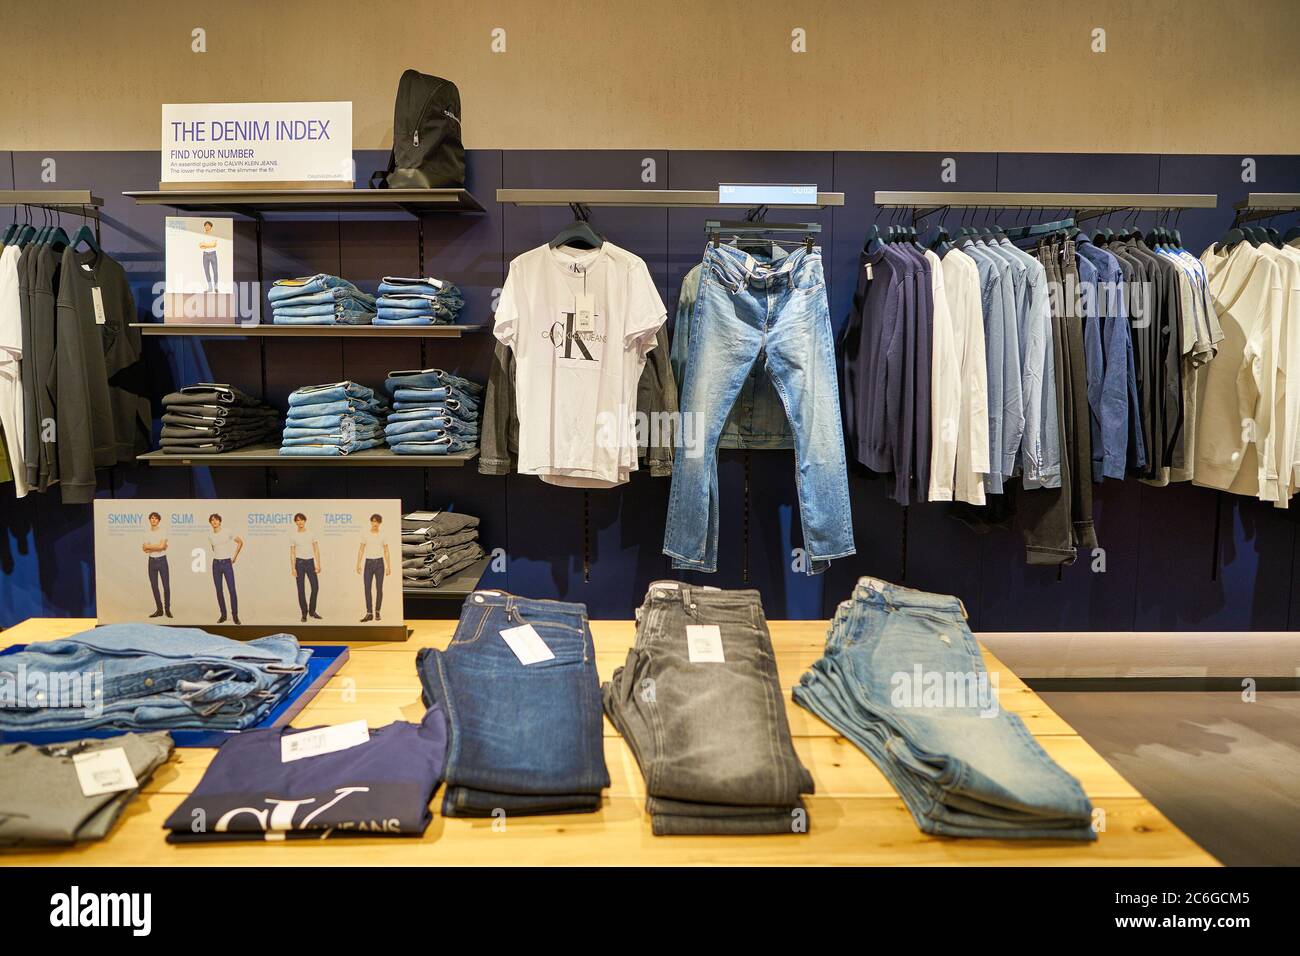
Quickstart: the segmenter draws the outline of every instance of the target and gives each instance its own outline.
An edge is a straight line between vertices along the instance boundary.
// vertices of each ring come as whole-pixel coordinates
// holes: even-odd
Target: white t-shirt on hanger
[[[648,353],[654,348],[656,334],[668,314],[643,259],[607,241],[596,251],[543,245],[513,259],[495,317],[494,335],[515,354],[517,407],[520,425],[518,471],[558,485],[592,488],[612,487],[626,481],[637,463],[633,423],[636,410],[636,389]],[[594,309],[591,329],[582,329],[577,304],[588,296]]]

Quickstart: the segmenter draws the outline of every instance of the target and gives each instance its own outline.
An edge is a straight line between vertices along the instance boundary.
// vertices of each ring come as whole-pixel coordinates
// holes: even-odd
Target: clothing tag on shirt
[[[281,761],[285,763],[353,748],[369,741],[369,732],[365,719],[343,724],[281,736]]]
[[[96,325],[104,325],[106,322],[106,316],[103,302],[101,289],[97,286],[91,288],[95,321]]]
[[[137,789],[139,784],[123,748],[119,747],[74,755],[73,759],[79,782],[84,796],[89,797]]]
[[[595,332],[594,313],[594,295],[587,293],[583,293],[575,295],[575,332]]]
[[[867,262],[865,265],[866,276],[869,281],[873,278],[873,268],[872,263]]]
[[[705,663],[710,662],[725,663],[724,651],[719,627],[715,625],[686,625],[689,658],[692,663]]]
[[[407,520],[420,521],[426,521],[435,519],[441,512],[429,512],[421,511],[419,512],[412,512],[404,516]]]
[[[530,624],[525,624],[517,627],[502,629],[499,634],[524,666],[553,659],[556,657]]]

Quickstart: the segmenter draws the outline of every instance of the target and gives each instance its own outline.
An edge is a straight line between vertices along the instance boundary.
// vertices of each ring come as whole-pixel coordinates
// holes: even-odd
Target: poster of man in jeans
[[[309,638],[312,628],[350,627],[377,628],[400,626],[404,616],[400,577],[393,570],[401,550],[401,501],[394,499],[314,499],[283,501],[260,499],[99,499],[95,505],[94,568],[98,616],[100,623],[141,622],[209,628],[245,627],[272,628]],[[366,615],[359,613],[360,600],[367,592],[371,600]]]

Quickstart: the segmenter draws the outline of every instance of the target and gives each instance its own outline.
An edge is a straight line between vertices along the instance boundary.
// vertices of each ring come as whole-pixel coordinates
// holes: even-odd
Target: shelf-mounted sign
[[[291,103],[163,104],[162,114],[161,184],[177,183],[242,184],[250,183],[351,188],[355,179],[352,151],[352,102],[295,102]]]
[[[764,206],[817,205],[818,197],[818,187],[814,184],[764,184],[720,183],[719,188],[719,204],[740,204],[752,206]]]

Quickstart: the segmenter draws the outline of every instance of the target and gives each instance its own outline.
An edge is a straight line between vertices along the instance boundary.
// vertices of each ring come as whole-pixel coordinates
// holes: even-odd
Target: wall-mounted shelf
[[[497,202],[521,206],[561,206],[666,208],[681,207],[750,209],[754,203],[719,203],[717,190],[590,189],[561,189],[503,188],[496,191]],[[770,204],[767,208],[788,208],[817,209],[844,205],[844,194],[840,192],[818,192],[816,202],[804,204]]]
[[[1237,213],[1235,221],[1243,223],[1271,217],[1300,210],[1300,193],[1248,193],[1247,198],[1233,205]]]
[[[60,211],[79,210],[85,207],[87,219],[97,215],[96,210],[103,205],[103,199],[92,194],[88,189],[80,190],[0,190],[0,205],[10,206],[25,205]]]
[[[1214,209],[1217,205],[1217,194],[1130,194],[1090,193],[1004,192],[912,191],[875,191],[874,202],[878,207],[914,209],[915,218],[921,218],[947,208],[961,208],[1073,210],[1077,222],[1124,210]]]
[[[254,467],[412,467],[420,468],[441,467],[462,467],[479,455],[477,447],[466,452],[444,455],[398,455],[388,448],[374,448],[344,456],[288,456],[279,454],[279,445],[264,445],[251,446],[224,453],[184,455],[153,451],[137,456],[138,461],[154,466],[201,467],[239,466]]]
[[[240,326],[148,322],[144,323],[131,323],[131,327],[140,329],[144,336],[173,336],[215,338],[239,337],[294,338],[302,337],[351,338],[459,338],[463,335],[481,330],[481,325],[382,326],[368,325],[307,326],[262,324]]]
[[[139,204],[167,206],[181,211],[200,212],[221,211],[259,219],[267,213],[306,213],[360,211],[404,211],[414,216],[430,213],[467,213],[485,211],[480,202],[466,189],[170,189],[151,191],[130,191],[123,194]]]
[[[491,559],[486,556],[447,578],[436,588],[423,588],[404,586],[403,591],[404,598],[420,600],[462,600],[477,589]]]

